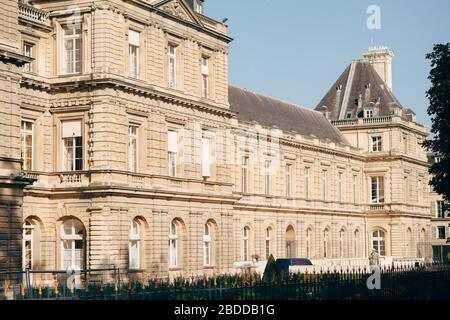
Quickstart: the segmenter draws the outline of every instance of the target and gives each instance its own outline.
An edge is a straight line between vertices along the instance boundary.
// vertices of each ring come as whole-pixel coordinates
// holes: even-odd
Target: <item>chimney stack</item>
[[[393,51],[386,47],[371,47],[368,52],[364,53],[364,58],[367,59],[385,83],[389,90],[392,92],[393,85],[392,80],[392,60],[395,55]]]

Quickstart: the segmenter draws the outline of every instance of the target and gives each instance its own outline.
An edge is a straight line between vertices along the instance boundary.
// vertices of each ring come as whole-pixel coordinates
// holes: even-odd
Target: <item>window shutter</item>
[[[140,46],[140,33],[132,30],[129,30],[129,44],[136,46]]]
[[[178,151],[178,133],[174,131],[168,131],[168,151],[171,152],[177,153]]]
[[[210,163],[211,165],[210,156],[210,139],[206,138],[203,138],[202,141],[202,176],[205,177],[210,177]]]
[[[80,137],[82,136],[81,131],[81,121],[65,121],[63,122],[62,123],[62,138]]]

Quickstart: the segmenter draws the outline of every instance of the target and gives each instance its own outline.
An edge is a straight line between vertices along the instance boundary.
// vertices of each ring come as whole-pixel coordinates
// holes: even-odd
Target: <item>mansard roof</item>
[[[231,111],[236,112],[238,120],[247,121],[254,121],[264,126],[275,126],[282,130],[296,132],[302,135],[320,139],[320,140],[329,141],[340,144],[349,144],[339,130],[334,127],[321,113],[302,107],[265,96],[243,89],[238,88],[233,86],[229,86],[229,100]]]
[[[334,120],[347,118],[349,113],[351,113],[351,118],[361,117],[365,108],[372,108],[376,109],[376,116],[388,116],[393,115],[396,110],[401,110],[400,113],[406,116],[413,111],[404,108],[372,66],[369,61],[364,59],[362,60],[353,61],[345,70],[317,106],[315,110],[324,113],[329,112],[329,119]]]

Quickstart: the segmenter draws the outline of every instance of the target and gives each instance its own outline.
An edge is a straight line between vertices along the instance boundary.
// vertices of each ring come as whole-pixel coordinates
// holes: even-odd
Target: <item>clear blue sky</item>
[[[229,35],[235,39],[231,44],[229,61],[230,83],[242,87],[277,98],[309,107],[313,109],[338,77],[352,60],[361,58],[369,46],[388,46],[396,53],[393,63],[393,81],[394,93],[403,105],[413,108],[417,112],[419,122],[429,125],[430,121],[426,111],[428,104],[425,92],[429,87],[428,77],[430,66],[424,55],[432,50],[433,44],[450,42],[450,0],[316,0],[312,1],[296,0],[205,0],[205,14],[219,20],[228,17]],[[381,10],[381,30],[368,30],[366,22],[369,16],[366,12],[369,5],[378,5]]]

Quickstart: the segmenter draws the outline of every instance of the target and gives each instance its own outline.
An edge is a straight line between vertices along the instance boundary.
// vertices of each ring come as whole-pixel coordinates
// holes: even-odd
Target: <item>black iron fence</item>
[[[51,286],[47,285],[29,286],[25,283],[19,283],[15,292],[11,295],[11,284],[0,284],[0,296],[21,300],[26,299],[115,300],[123,299],[132,300],[402,300],[407,299],[446,300],[450,299],[450,268],[447,266],[435,267],[418,270],[387,269],[381,270],[380,279],[380,289],[370,290],[367,285],[367,281],[370,275],[365,272],[356,270],[339,273],[325,273],[293,274],[279,277],[270,281],[263,281],[259,275],[249,275],[220,276],[213,278],[199,278],[177,279],[172,281],[164,280],[152,280],[145,283],[125,281],[126,277],[121,277],[118,269],[96,270],[85,270],[81,273],[84,277],[79,287],[72,287],[65,281],[60,281],[57,285]],[[99,273],[108,273],[107,278],[99,279]]]

